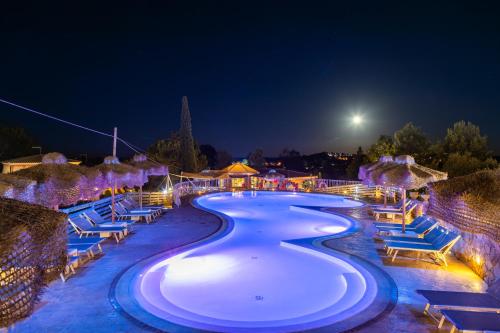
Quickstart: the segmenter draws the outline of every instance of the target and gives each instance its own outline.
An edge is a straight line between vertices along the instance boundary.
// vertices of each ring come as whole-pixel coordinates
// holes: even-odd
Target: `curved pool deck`
[[[334,239],[341,242],[343,238],[356,232],[358,228],[356,220],[347,216],[325,212],[325,208],[361,207],[361,202],[331,195],[278,192],[212,193],[193,200],[194,206],[220,216],[224,223],[220,230],[204,240],[187,245],[173,253],[163,253],[144,259],[121,274],[114,285],[112,296],[116,305],[130,317],[147,327],[163,331],[184,331],[201,330],[227,332],[286,332],[308,330],[335,332],[351,329],[373,320],[395,303],[397,295],[395,284],[390,277],[377,267],[357,257],[322,246],[324,241]]]

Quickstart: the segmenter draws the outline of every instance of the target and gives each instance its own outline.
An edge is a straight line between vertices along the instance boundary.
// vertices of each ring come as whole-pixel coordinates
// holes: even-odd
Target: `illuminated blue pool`
[[[196,199],[194,205],[224,217],[227,223],[226,231],[201,244],[175,255],[170,254],[158,255],[134,270],[128,288],[135,304],[132,310],[136,318],[157,328],[188,327],[211,331],[234,332],[254,332],[258,331],[281,332],[311,329],[343,322],[367,309],[374,300],[378,291],[376,280],[364,266],[347,255],[321,247],[320,241],[328,236],[348,233],[354,229],[354,220],[320,211],[317,207],[358,207],[363,203],[338,196],[316,194],[273,192],[238,192],[209,194]]]

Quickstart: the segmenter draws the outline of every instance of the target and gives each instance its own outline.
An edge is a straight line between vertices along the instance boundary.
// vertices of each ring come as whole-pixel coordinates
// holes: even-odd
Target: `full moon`
[[[362,123],[362,117],[359,115],[354,115],[352,119],[352,121],[354,125],[358,125]]]

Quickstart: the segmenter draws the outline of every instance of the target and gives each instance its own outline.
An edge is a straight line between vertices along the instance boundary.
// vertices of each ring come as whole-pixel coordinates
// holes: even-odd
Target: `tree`
[[[181,139],[178,132],[172,132],[168,139],[160,139],[148,148],[148,155],[159,162],[168,165],[171,172],[178,173],[181,171],[187,171],[182,166],[182,160]],[[207,167],[207,159],[201,152],[195,141],[194,144],[195,163],[198,168],[191,171],[199,171]]]
[[[297,151],[293,149],[289,150],[288,148],[284,148],[280,154],[279,153],[279,157],[285,157],[283,158],[294,157],[299,157],[301,156],[300,152]]]
[[[181,167],[183,171],[193,172],[197,170],[196,162],[197,158],[194,141],[192,134],[191,118],[189,108],[187,96],[183,96],[182,101],[181,123],[179,135],[180,134]]]
[[[360,166],[369,162],[367,157],[364,153],[362,149],[362,147],[358,147],[357,153],[354,156],[351,162],[348,166],[346,170],[347,176],[351,179],[358,179],[358,175],[359,169]]]
[[[0,160],[4,160],[17,157],[29,155],[33,153],[32,147],[36,144],[34,139],[26,132],[24,128],[18,127],[11,127],[0,125]]]
[[[385,135],[380,135],[380,136],[376,143],[371,146],[370,147],[367,154],[368,161],[374,162],[378,160],[382,156],[387,155],[391,155],[391,156],[395,155],[396,151],[394,140],[391,136]]]
[[[181,154],[180,139],[179,133],[173,131],[168,139],[161,139],[156,142],[148,148],[148,154],[154,159],[169,166],[170,171],[176,173],[182,170]]]
[[[443,144],[443,149],[446,154],[458,153],[463,155],[468,153],[472,156],[482,160],[488,158],[492,154],[488,151],[487,144],[487,136],[481,136],[479,127],[470,122],[460,121],[453,124],[453,127],[448,129]]]
[[[394,137],[395,155],[410,155],[414,157],[417,163],[424,163],[426,160],[430,146],[430,142],[421,129],[409,122],[402,128],[394,133]]]
[[[466,152],[465,154],[455,153],[450,154],[445,162],[443,167],[444,171],[448,172],[449,178],[453,177],[467,175],[483,169],[495,169],[498,165],[497,161],[491,158],[489,158],[483,161],[473,156],[472,156],[470,152]]]
[[[204,144],[199,146],[200,153],[205,156],[206,160],[207,163],[206,163],[209,168],[215,168],[217,164],[217,153],[216,149],[212,146],[208,144]]]
[[[256,149],[254,152],[250,153],[249,158],[248,156],[249,164],[252,166],[259,168],[264,166],[265,162],[264,154],[262,149]]]
[[[226,151],[218,151],[217,154],[217,163],[216,165],[217,169],[221,169],[231,164],[232,162],[232,156]]]

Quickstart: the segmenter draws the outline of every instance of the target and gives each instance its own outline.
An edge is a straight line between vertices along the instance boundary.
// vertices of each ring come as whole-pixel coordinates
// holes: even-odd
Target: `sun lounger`
[[[500,300],[489,294],[485,293],[462,292],[450,291],[424,290],[416,290],[417,293],[427,299],[427,303],[424,309],[424,313],[428,315],[439,323],[437,327],[441,328],[446,317],[443,312],[446,310],[456,310],[462,312],[480,313],[487,312],[500,312]],[[464,321],[456,320],[456,316],[452,316],[448,320],[459,329],[466,330],[466,326]],[[431,310],[441,311],[440,320],[436,315],[431,312]],[[476,326],[476,328],[469,328],[475,330],[482,330]],[[464,315],[460,318],[468,317],[468,315]],[[470,319],[473,321],[476,319]]]
[[[383,204],[377,204],[371,205],[369,206],[373,209],[394,210],[401,210],[403,206],[403,202],[401,199],[397,204],[393,205],[389,205],[385,207],[384,206]],[[411,202],[411,199],[407,198],[405,201],[407,207]]]
[[[378,220],[381,214],[390,215],[392,215],[392,219],[394,219],[399,216],[403,216],[403,209],[401,208],[397,210],[391,209],[377,208],[372,210],[376,220]],[[407,215],[412,212],[412,211],[417,205],[416,203],[412,202],[408,204],[405,212],[406,214]]]
[[[157,217],[161,215],[163,209],[159,208],[152,208],[143,206],[142,208],[136,207],[135,204],[133,205],[124,200],[121,201],[117,204],[120,205],[128,212],[131,213],[138,213],[136,212],[143,213],[150,213],[154,216],[152,217]]]
[[[90,245],[89,251],[92,257],[94,257],[94,248],[97,248],[99,251],[99,253],[103,253],[103,250],[101,244],[107,238],[97,237],[91,237],[79,238],[71,237],[69,238],[68,239],[68,248],[74,248],[75,246],[84,245]]]
[[[442,322],[446,319],[453,325],[449,333],[454,333],[456,329],[463,331],[500,331],[500,312],[478,312],[474,311],[452,310],[442,310],[441,312],[443,316]],[[441,328],[443,323],[440,322],[439,328]]]
[[[458,308],[464,310],[489,311],[500,311],[500,300],[489,294],[485,293],[462,292],[450,291],[424,290],[416,290],[416,292],[426,298],[428,302],[424,311],[425,314],[429,308],[439,309],[446,308]]]
[[[68,252],[68,257],[66,265],[63,270],[60,274],[60,277],[63,282],[66,282],[67,278],[71,275],[77,274],[75,269],[79,264],[79,257],[76,255],[70,255],[70,251],[69,251]],[[75,252],[73,251],[71,251],[71,252]]]
[[[373,224],[377,229],[382,230],[392,229],[395,230],[401,230],[402,228],[402,223],[381,222],[377,222]],[[424,215],[417,217],[410,223],[406,224],[406,230],[413,230],[420,224],[430,219],[431,219],[431,217]]]
[[[389,241],[385,243],[387,249],[387,253],[392,256],[392,261],[394,261],[397,255],[400,251],[404,251],[417,252],[417,261],[420,257],[421,253],[429,254],[434,256],[436,261],[442,261],[446,267],[447,266],[446,255],[451,249],[455,243],[459,240],[460,237],[461,236],[453,232],[448,231],[444,233],[445,234],[434,241],[430,244],[420,244],[404,242]]]
[[[117,218],[120,219],[131,219],[137,221],[141,221],[139,220],[144,219],[148,224],[152,222],[154,217],[152,213],[150,212],[129,212],[122,206],[118,204],[116,205],[115,206],[115,211],[117,214]]]
[[[77,216],[73,215],[68,217],[68,220],[70,224],[74,229],[76,233],[80,235],[80,237],[84,236],[86,237],[91,236],[97,234],[101,237],[114,237],[117,243],[124,237],[126,236],[128,232],[126,227],[122,226],[109,227],[107,226],[92,226],[88,220],[81,216]]]
[[[438,225],[437,221],[434,219],[428,219],[420,223],[415,228],[405,229],[405,233],[401,232],[404,230],[398,228],[394,229],[387,229],[389,228],[382,229],[378,229],[378,234],[386,236],[397,236],[404,237],[423,238],[424,235],[429,232]]]
[[[121,219],[117,222],[116,220],[113,224],[113,220],[107,220],[105,219],[94,210],[86,210],[83,214],[86,219],[93,225],[96,226],[126,226],[127,228],[131,228],[131,227],[135,222],[136,221],[130,219],[126,220],[127,219]]]
[[[159,217],[165,208],[163,205],[144,205],[143,204],[142,209],[137,202],[136,202],[131,198],[126,197],[121,201],[127,209],[134,210],[150,210],[154,211],[159,214],[158,215]]]
[[[437,222],[431,224],[429,229],[426,230],[429,232],[420,234],[419,231],[421,231],[417,228],[418,231],[405,233],[406,234],[399,234],[393,233],[387,236],[381,236],[380,238],[385,242],[393,241],[394,242],[401,242],[418,243],[423,244],[425,243],[430,244],[447,231],[442,227],[437,226]],[[427,226],[423,225],[422,228]],[[422,237],[419,236],[422,235]]]

